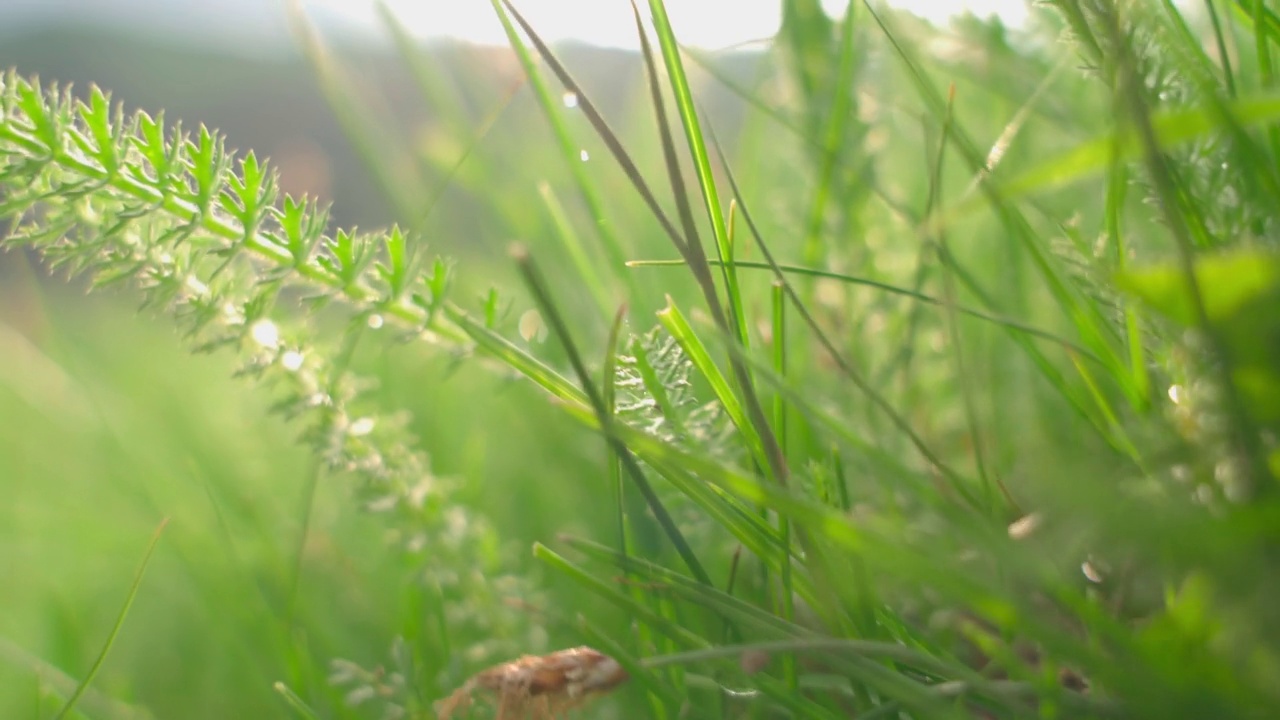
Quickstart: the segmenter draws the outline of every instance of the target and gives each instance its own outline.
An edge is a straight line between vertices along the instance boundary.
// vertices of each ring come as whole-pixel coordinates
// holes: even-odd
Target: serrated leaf
[[[88,105],[81,104],[79,108],[80,114],[94,141],[94,145],[89,154],[97,160],[109,177],[114,175],[119,171],[118,132],[120,123],[112,117],[109,96],[94,85]]]
[[[16,106],[32,124],[37,137],[50,154],[56,154],[60,147],[59,130],[56,118],[57,108],[47,107],[38,81],[28,82],[20,79],[15,89]],[[50,89],[49,93],[51,97],[56,95],[56,87]]]

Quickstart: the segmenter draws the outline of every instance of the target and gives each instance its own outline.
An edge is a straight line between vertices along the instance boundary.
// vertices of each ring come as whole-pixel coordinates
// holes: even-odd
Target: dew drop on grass
[[[1168,387],[1168,396],[1174,404],[1179,404],[1181,401],[1182,390],[1181,385],[1175,384]]]
[[[1016,540],[1020,540],[1029,536],[1036,530],[1040,523],[1040,515],[1037,513],[1032,513],[1022,517],[1008,526],[1008,533],[1011,538]]]
[[[518,325],[519,334],[527,342],[541,341],[545,338],[547,330],[537,310],[531,309],[521,315]]]
[[[1086,560],[1081,566],[1081,570],[1087,579],[1094,583],[1099,583],[1103,582],[1103,578],[1101,574],[1095,566],[1091,562]]]
[[[275,323],[268,319],[262,319],[255,322],[250,329],[250,334],[254,341],[264,348],[270,349],[277,347],[279,340],[279,331]]]
[[[575,92],[567,91],[562,94],[562,101],[565,108],[572,109],[578,107],[578,103],[579,101],[578,96]]]
[[[299,352],[290,350],[282,354],[280,361],[282,366],[287,370],[291,372],[295,372],[301,368],[304,362],[304,356]]]
[[[202,297],[208,294],[209,290],[207,285],[194,275],[188,275],[184,284],[188,292],[192,295]]]
[[[374,429],[375,421],[369,417],[362,417],[353,422],[348,429],[349,436],[358,437],[368,435]]]
[[[371,314],[367,320],[367,324],[370,329],[380,329],[384,324],[384,319],[382,315],[378,314]]]
[[[580,152],[580,160],[583,162],[587,162],[590,158],[588,151],[583,148]]]

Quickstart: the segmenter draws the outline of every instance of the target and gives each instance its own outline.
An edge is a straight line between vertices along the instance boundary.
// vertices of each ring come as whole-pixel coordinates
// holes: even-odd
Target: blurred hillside
[[[304,192],[333,202],[333,221],[345,226],[377,227],[395,220],[322,96],[312,70],[286,37],[269,40],[271,52],[247,53],[240,46],[210,42],[179,44],[160,35],[104,25],[34,23],[27,32],[0,32],[0,68],[14,67],[25,76],[37,75],[44,82],[72,83],[79,94],[91,83],[110,91],[129,110],[164,111],[169,123],[179,119],[188,130],[204,124],[227,135],[229,147],[268,156],[280,171],[283,190],[295,194]],[[545,120],[524,87],[519,88],[524,76],[509,49],[481,47],[441,39],[422,49],[432,69],[451,82],[466,101],[460,109],[478,125],[495,112],[502,113],[495,129],[516,128],[545,134]],[[351,42],[333,49],[375,114],[417,145],[440,134],[435,110],[425,104],[403,62],[389,44]],[[621,114],[639,86],[640,60],[636,53],[580,45],[562,48],[564,60],[608,117]],[[717,119],[717,129],[732,136],[742,113],[741,103],[718,84],[709,86],[702,98]],[[746,80],[755,70],[757,56],[744,53],[721,57],[722,72]],[[449,137],[449,143],[463,149],[471,138]]]

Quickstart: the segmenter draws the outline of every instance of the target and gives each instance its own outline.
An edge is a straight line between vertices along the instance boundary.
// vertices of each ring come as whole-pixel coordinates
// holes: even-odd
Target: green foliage
[[[341,230],[327,237],[324,213],[312,203],[286,198],[278,208],[274,175],[249,154],[237,164],[218,136],[203,128],[195,139],[141,112],[126,122],[96,88],[86,105],[10,73],[3,79],[4,123],[0,138],[7,161],[0,176],[11,226],[7,242],[39,249],[54,266],[89,275],[96,287],[127,282],[143,292],[144,304],[161,308],[181,320],[188,343],[196,350],[233,349],[241,360],[239,371],[273,392],[275,410],[303,426],[303,436],[327,474],[351,476],[358,489],[357,501],[367,510],[383,515],[401,550],[419,566],[418,581],[448,603],[434,610],[451,624],[500,639],[510,633],[511,610],[504,610],[488,583],[456,571],[458,567],[501,573],[500,560],[485,551],[492,542],[492,529],[451,502],[452,481],[434,475],[406,429],[405,417],[387,413],[368,397],[369,381],[351,370],[349,357],[364,334],[392,319],[408,337],[431,336],[463,352],[463,331],[437,320],[447,305],[448,266],[440,261],[424,268],[421,242],[395,229],[380,235]],[[422,657],[421,680],[447,684],[454,669],[447,657]],[[347,307],[346,317],[322,319],[321,310],[335,300]],[[336,322],[338,340],[325,340]]]
[[[634,11],[646,80],[633,90],[657,123],[619,124],[510,1],[492,2],[552,136],[543,150],[559,167],[514,194],[495,190],[481,201],[514,235],[529,237],[527,206],[542,211],[546,237],[512,253],[527,295],[490,289],[472,311],[450,297],[466,280],[421,243],[441,183],[513,176],[478,147],[489,131],[446,117],[452,132],[474,134],[460,159],[400,154],[314,31],[295,15],[312,67],[409,231],[332,230],[314,202],[281,196],[274,173],[251,152],[237,160],[211,130],[189,135],[143,113],[128,117],[96,89],[85,100],[6,74],[0,130],[0,213],[12,222],[5,241],[102,285],[122,283],[180,322],[192,349],[225,349],[283,415],[294,420],[323,474],[345,475],[396,549],[411,598],[375,643],[390,649],[379,668],[332,642],[328,682],[315,682],[314,654],[281,649],[291,682],[270,687],[302,717],[431,717],[433,702],[494,661],[586,642],[616,657],[633,679],[628,690],[585,711],[602,717],[711,718],[835,717],[1262,718],[1280,702],[1280,617],[1276,607],[1280,461],[1280,281],[1273,15],[1260,3],[1208,4],[1207,32],[1169,3],[1049,2],[1026,37],[968,18],[946,32],[850,3],[843,19],[827,18],[816,2],[785,2],[782,29],[755,84],[733,87],[750,113],[736,134],[702,101],[696,65],[725,80],[716,60],[683,49],[661,0]],[[533,525],[532,511],[491,501],[489,511],[525,521],[494,527],[466,501],[467,486],[433,475],[411,422],[359,372],[361,347],[385,350],[396,340],[524,379],[521,413],[539,422],[534,441],[500,440],[521,459],[545,447],[556,465],[523,468],[500,482],[550,516],[530,559],[503,544]],[[425,97],[448,109],[462,106],[385,7],[382,16]],[[578,159],[587,142],[599,143],[622,171],[613,178]],[[599,437],[560,436],[552,417]],[[472,403],[475,417],[498,422],[486,403]]]

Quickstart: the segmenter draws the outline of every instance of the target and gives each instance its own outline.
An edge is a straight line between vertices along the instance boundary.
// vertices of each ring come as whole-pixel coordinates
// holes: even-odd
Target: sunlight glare
[[[770,38],[777,30],[780,19],[780,0],[667,0],[667,11],[682,43],[707,49],[721,49]],[[609,47],[637,49],[633,17],[628,3],[597,0],[518,0],[516,7],[547,41],[574,40]],[[506,38],[490,4],[481,0],[461,2],[423,2],[419,0],[383,0],[389,9],[410,31],[423,38],[447,37],[488,45],[506,45]],[[1028,18],[1024,0],[966,0],[943,4],[932,0],[895,0],[892,4],[939,24],[945,24],[949,16],[968,10],[982,17],[998,13],[1007,25],[1018,26]],[[306,8],[354,30],[376,31],[378,27],[373,0],[303,0]],[[843,15],[848,5],[847,0],[821,0],[822,7],[835,18]]]

